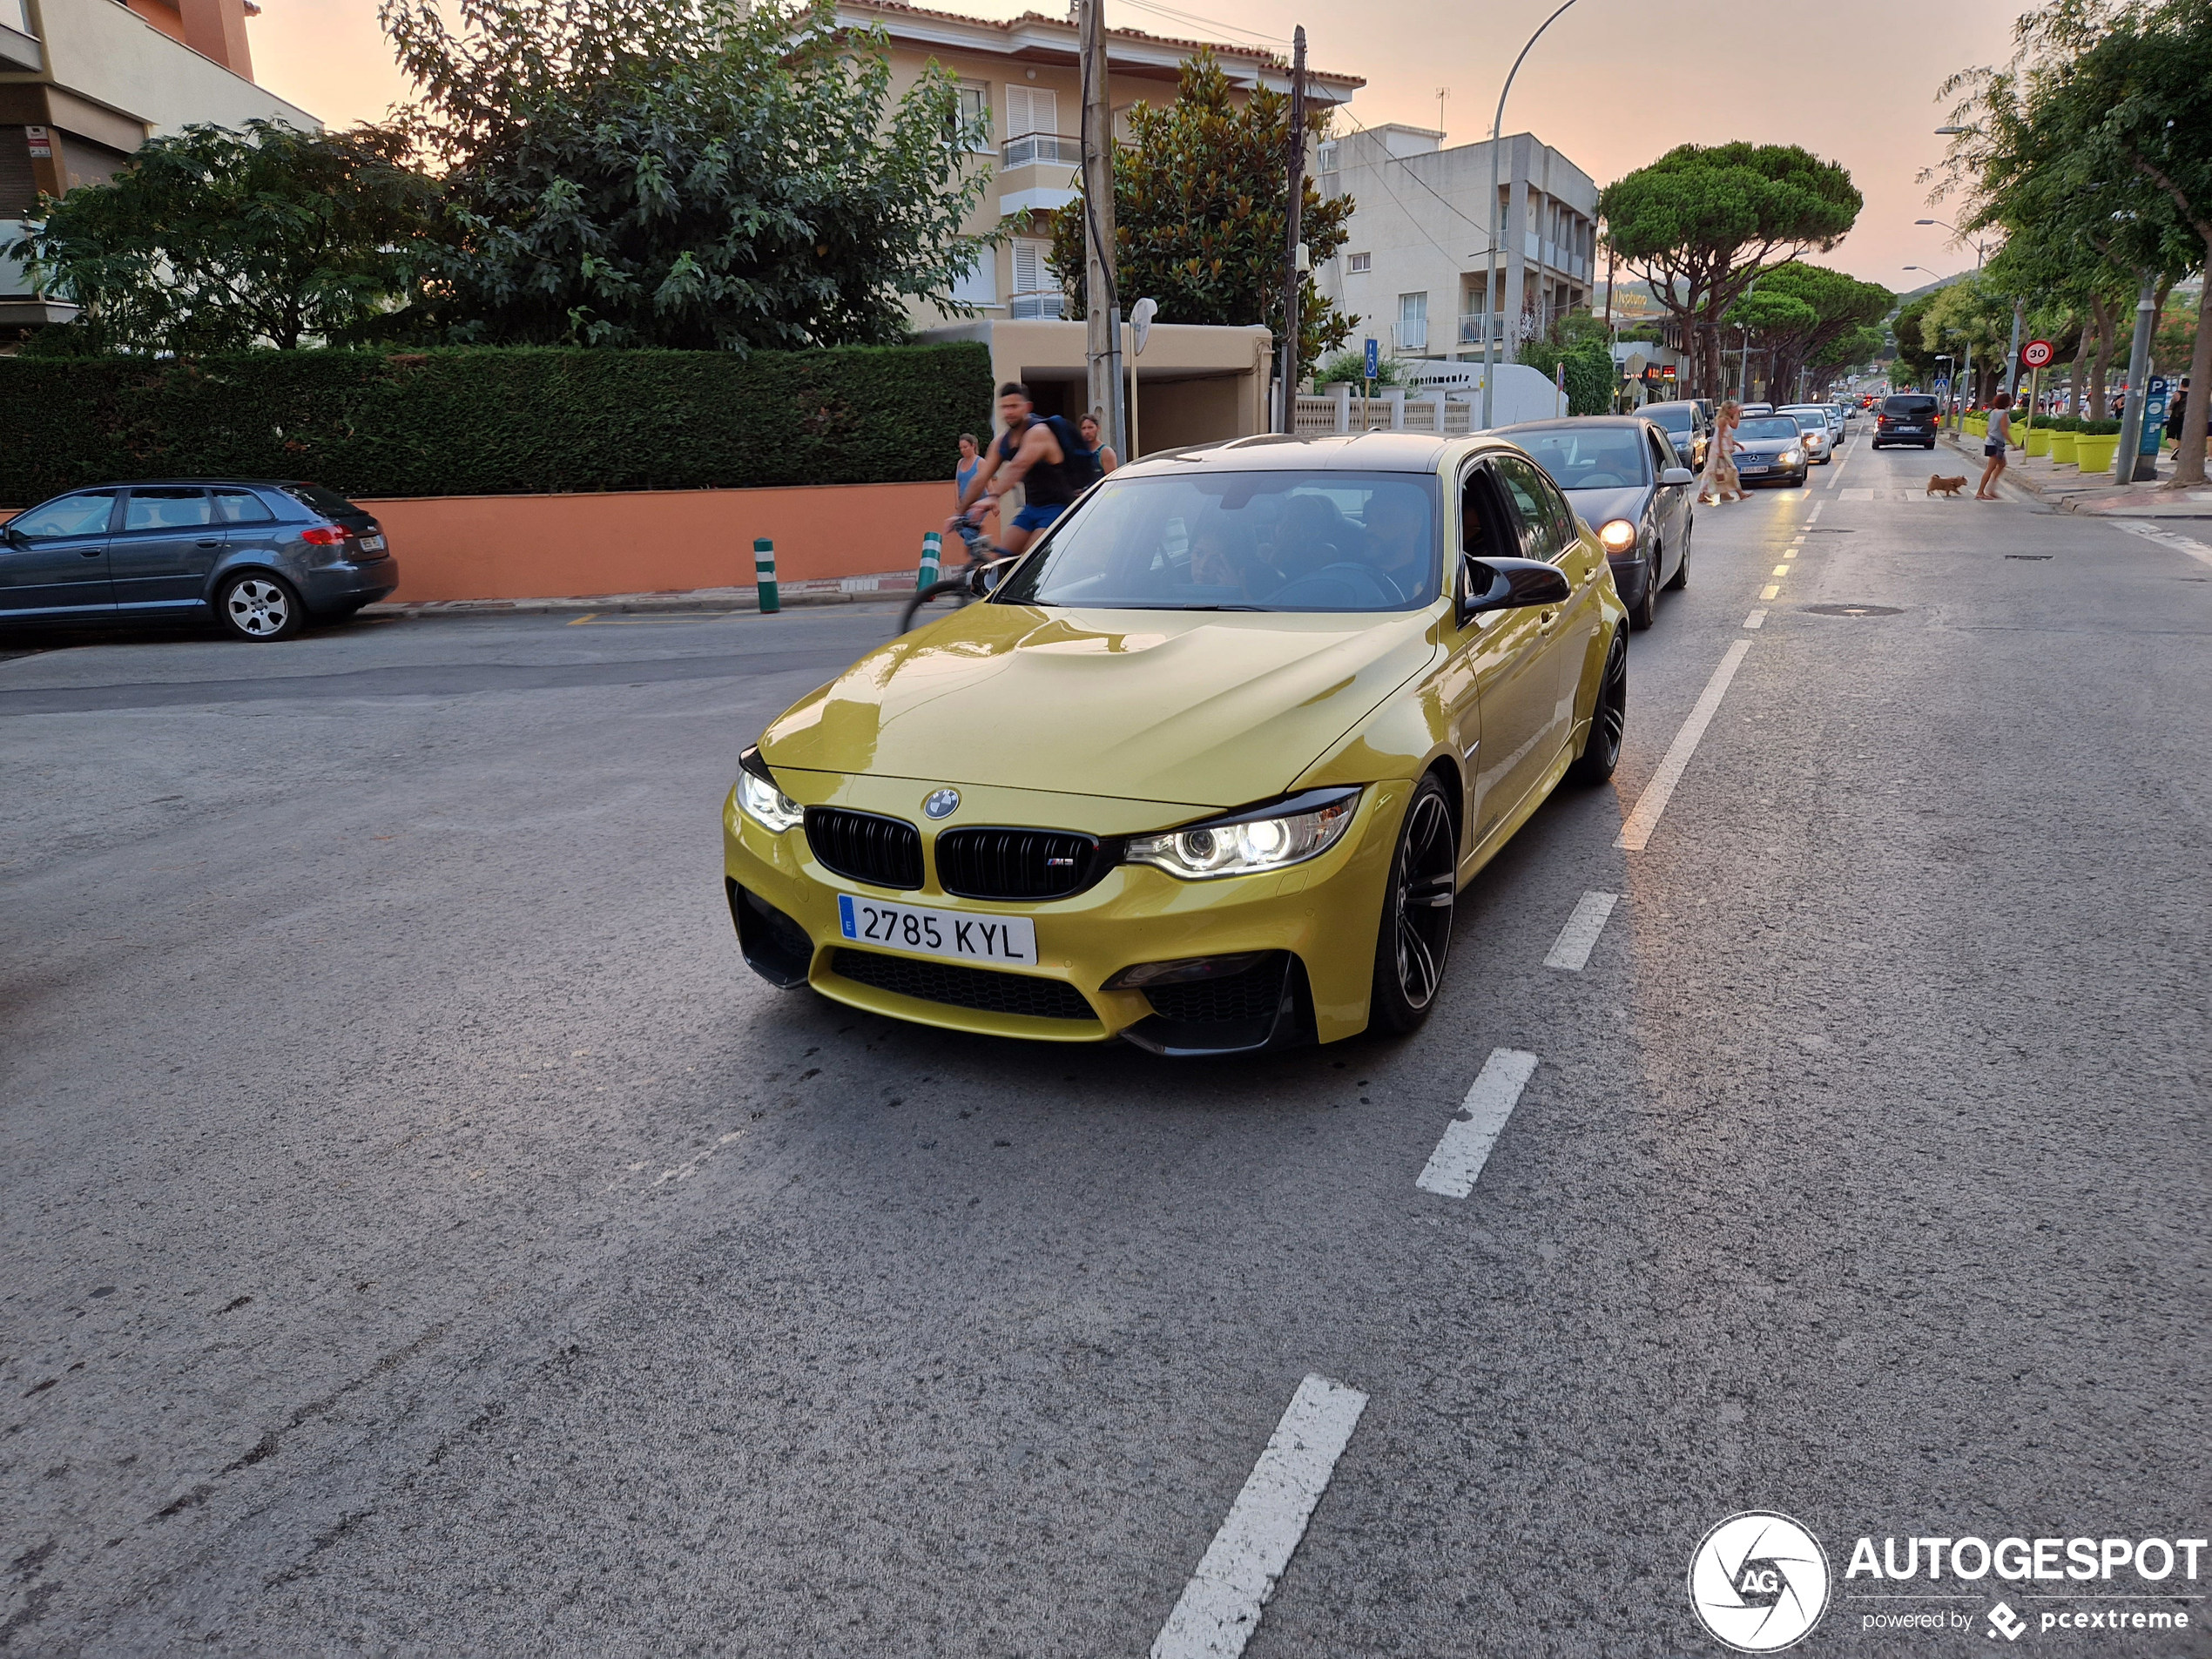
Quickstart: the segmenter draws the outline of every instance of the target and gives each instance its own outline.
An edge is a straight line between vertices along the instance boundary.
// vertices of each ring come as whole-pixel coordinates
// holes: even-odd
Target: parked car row
[[[311,620],[335,620],[394,591],[399,571],[377,520],[344,496],[307,482],[194,479],[131,482],[71,491],[33,506],[0,527],[0,624],[58,622],[78,624],[165,617],[212,621],[234,638],[263,643],[291,637]]]

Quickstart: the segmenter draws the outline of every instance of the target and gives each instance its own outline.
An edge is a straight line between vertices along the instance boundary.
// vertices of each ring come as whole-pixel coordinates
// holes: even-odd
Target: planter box
[[[2078,435],[2075,446],[2078,464],[2083,473],[2109,472],[2113,468],[2119,441],[2119,434],[2102,435]]]
[[[2029,456],[2043,455],[2049,453],[2054,435],[2046,428],[2035,427],[2028,429],[2023,441],[2025,452]]]
[[[2074,465],[2077,461],[2075,446],[2078,434],[2071,431],[2053,431],[2048,434],[2048,453],[2054,466]]]

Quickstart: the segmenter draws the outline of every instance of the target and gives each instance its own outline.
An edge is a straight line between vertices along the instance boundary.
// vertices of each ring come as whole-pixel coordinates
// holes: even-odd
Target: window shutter
[[[1008,88],[1008,139],[1033,133],[1056,133],[1056,95],[1055,91],[1009,84]]]
[[[1017,293],[1035,293],[1045,288],[1044,244],[1039,240],[1017,239],[1014,244],[1015,289]]]

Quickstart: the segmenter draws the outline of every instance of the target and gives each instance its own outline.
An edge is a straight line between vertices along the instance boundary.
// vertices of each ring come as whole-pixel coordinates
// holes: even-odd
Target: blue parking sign
[[[1379,347],[1377,339],[1370,337],[1365,340],[1365,376],[1371,380],[1378,377],[1379,363]]]

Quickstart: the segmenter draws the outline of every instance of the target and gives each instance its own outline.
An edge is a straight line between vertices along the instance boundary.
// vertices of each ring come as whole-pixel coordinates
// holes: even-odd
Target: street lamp
[[[1916,225],[1940,226],[1948,230],[1961,241],[1971,241],[1977,251],[1976,277],[1979,277],[1984,263],[1984,246],[1982,241],[1970,236],[1947,222],[1931,219],[1922,219],[1915,221]],[[1970,336],[1966,341],[1959,379],[1972,383],[1972,343]],[[1956,387],[1954,383],[1954,408],[1956,403]]]
[[[1487,429],[1492,425],[1495,361],[1492,321],[1501,316],[1495,259],[1502,227],[1498,203],[1499,171],[1503,111],[1514,76],[1538,38],[1576,0],[1565,0],[1529,37],[1514,61],[1502,87],[1494,118],[1490,160],[1490,192],[1491,222],[1488,250],[1486,253],[1486,319],[1485,327],[1482,427]]]

